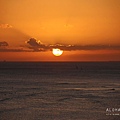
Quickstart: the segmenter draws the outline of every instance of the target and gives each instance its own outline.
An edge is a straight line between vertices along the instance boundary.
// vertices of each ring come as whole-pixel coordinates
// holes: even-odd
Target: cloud
[[[60,46],[56,46],[59,48],[63,50],[69,51],[78,50],[120,50],[120,45],[110,45],[112,46],[108,45],[98,45],[94,44],[96,45],[70,45],[64,46],[66,45]],[[54,47],[55,47],[55,46],[54,45]]]
[[[2,42],[0,42],[0,47],[4,46],[8,46],[8,43],[4,41]]]
[[[40,41],[39,44],[35,38],[31,38],[26,42],[32,46],[37,47],[41,46],[40,45]]]
[[[0,52],[33,52],[29,50],[16,49],[0,49]]]
[[[34,50],[32,51],[45,51],[52,50],[54,48],[58,48],[65,51],[69,51],[82,50],[120,50],[120,45],[101,45],[97,44],[91,45],[72,45],[58,44],[51,44],[47,45],[42,43],[42,42],[35,39],[35,38],[31,38],[26,42],[30,45],[29,48],[32,49]]]
[[[9,44],[7,42],[3,41],[4,42],[0,42],[0,52],[27,52],[34,51],[29,49],[28,48],[23,46],[17,47],[9,46]]]
[[[52,49],[56,48],[60,49],[64,51],[70,51],[83,50],[87,51],[88,50],[93,50],[91,51],[98,50],[116,50],[120,51],[120,45],[101,45],[97,44],[91,45],[71,45],[67,44],[69,45],[63,44],[45,44],[41,42],[41,41],[34,38],[30,38],[27,42],[26,40],[26,45],[21,46],[17,47],[16,48],[11,46],[11,47],[9,46],[7,42],[3,41],[4,42],[0,42],[0,52],[39,52],[52,51]]]
[[[27,48],[22,48],[18,47],[20,48],[6,47],[8,48],[0,48],[0,52],[32,52],[34,51]]]
[[[0,24],[0,28],[7,29],[8,28],[12,28],[12,26],[8,24]]]
[[[28,43],[30,45],[29,48],[34,50],[35,51],[47,51],[49,49],[49,45],[47,45],[43,44],[40,40],[36,40],[35,38],[31,38],[25,43]]]

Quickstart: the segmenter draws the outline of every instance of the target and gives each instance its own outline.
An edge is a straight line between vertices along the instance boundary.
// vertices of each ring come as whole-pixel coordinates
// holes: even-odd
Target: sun
[[[63,54],[63,50],[57,49],[59,48],[54,48],[52,51],[53,55],[57,56],[61,56]]]

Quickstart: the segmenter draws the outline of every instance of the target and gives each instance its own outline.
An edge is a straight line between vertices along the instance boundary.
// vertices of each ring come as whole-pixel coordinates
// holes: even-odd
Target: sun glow
[[[59,48],[54,48],[52,51],[53,55],[57,56],[61,56],[63,54],[63,50],[57,49]]]

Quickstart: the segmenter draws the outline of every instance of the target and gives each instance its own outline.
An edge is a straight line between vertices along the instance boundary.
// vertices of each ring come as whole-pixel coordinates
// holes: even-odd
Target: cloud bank
[[[42,43],[41,42],[36,40],[35,38],[31,38],[31,39],[26,42],[26,43],[30,45],[30,47],[29,48],[34,50],[37,51],[45,51],[52,50],[54,48],[58,48],[65,51],[69,51],[82,50],[120,50],[120,45],[101,45],[97,44],[93,45],[68,45],[64,44],[66,45],[62,44],[51,44],[47,45]]]
[[[69,45],[63,44],[45,44],[41,42],[41,41],[34,38],[31,38],[27,41],[25,41],[25,45],[21,47],[22,46],[15,48],[16,47],[12,48],[8,46],[10,45],[8,43],[4,41],[2,42],[0,42],[0,52],[39,52],[52,51],[52,49],[56,48],[60,49],[64,51],[70,51],[83,50],[87,50],[85,51],[90,50],[116,50],[120,51],[120,45],[102,45],[98,44],[90,45],[73,45],[67,44]]]

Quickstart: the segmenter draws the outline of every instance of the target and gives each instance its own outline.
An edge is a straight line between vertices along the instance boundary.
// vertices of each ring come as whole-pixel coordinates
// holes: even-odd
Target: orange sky
[[[49,61],[47,60],[54,61],[105,61],[120,61],[120,4],[120,0],[0,0],[0,60],[25,61]],[[51,50],[53,47],[61,48],[65,51],[62,56],[58,57],[53,56]]]

